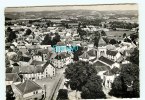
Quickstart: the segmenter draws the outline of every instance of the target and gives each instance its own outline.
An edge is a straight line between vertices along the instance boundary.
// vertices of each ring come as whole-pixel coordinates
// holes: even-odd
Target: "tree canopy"
[[[59,43],[60,41],[60,35],[57,33],[54,34],[56,35],[52,38],[51,34],[47,34],[44,38],[44,39],[41,44],[44,45],[56,45],[58,41]]]
[[[58,93],[57,99],[55,100],[63,100],[66,99],[64,100],[68,99],[68,90],[64,89],[60,89]]]
[[[77,61],[79,62],[75,63],[68,65],[68,66],[65,71],[65,78],[69,79],[69,83],[72,90],[75,90],[82,91],[82,94],[81,95],[83,99],[96,98],[105,98],[105,94],[103,93],[102,88],[101,82],[103,81],[101,79],[98,75],[97,77],[97,72],[94,66],[91,65],[87,62]]]
[[[130,64],[132,63],[128,64],[122,65],[122,67],[120,75],[117,77],[116,78],[113,83],[112,85],[112,89],[109,94],[117,97],[130,98],[135,98],[139,97],[140,90],[139,89],[139,66],[135,65],[137,64]]]
[[[111,39],[109,43],[113,45],[117,43],[118,42],[114,39]]]
[[[131,62],[138,65],[139,67],[139,51],[136,47],[133,52],[131,54],[130,58],[130,62]]]

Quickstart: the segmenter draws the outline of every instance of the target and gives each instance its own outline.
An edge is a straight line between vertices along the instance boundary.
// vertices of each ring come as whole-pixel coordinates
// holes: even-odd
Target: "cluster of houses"
[[[48,34],[52,34],[51,36],[53,37],[55,33],[59,34],[61,38],[60,37],[61,42],[59,42],[54,46],[59,47],[70,46],[74,47],[81,46],[87,50],[84,50],[83,54],[79,56],[79,60],[83,61],[88,62],[95,67],[98,72],[98,75],[102,78],[104,87],[111,88],[111,84],[112,84],[115,78],[115,77],[119,75],[119,71],[124,63],[125,64],[131,63],[129,61],[130,54],[133,50],[133,49],[137,47],[134,43],[123,42],[123,41],[118,45],[107,44],[103,39],[102,36],[100,37],[97,49],[93,44],[89,44],[83,41],[79,41],[80,37],[78,33],[77,32],[78,23],[75,23],[67,21],[63,21],[59,19],[51,19],[54,23],[56,23],[49,27],[37,27],[38,22],[33,25],[29,26],[20,25],[16,24],[10,27],[15,31],[19,31],[16,33],[17,37],[12,43],[6,43],[6,49],[5,51],[6,59],[8,63],[6,63],[6,86],[11,86],[15,96],[17,100],[21,100],[40,99],[44,96],[44,92],[43,87],[38,85],[35,81],[35,80],[39,80],[47,78],[53,78],[56,74],[59,69],[64,67],[65,66],[74,62],[72,58],[73,58],[73,52],[68,51],[66,48],[60,52],[55,52],[54,48],[49,45],[41,45],[41,43],[44,39],[47,33]],[[94,31],[98,31],[96,27],[90,25],[85,28],[82,28],[83,30],[91,32]],[[59,27],[61,21],[67,23],[70,28],[68,29],[64,27]],[[25,34],[27,29],[31,29],[31,34],[27,36],[23,35]],[[46,20],[45,18],[43,22],[47,21]],[[105,30],[107,29],[102,29]]]
[[[6,58],[6,69],[6,86],[11,86],[13,91],[16,98],[16,100],[24,100],[37,99],[41,99],[44,94],[43,86],[39,86],[35,81],[35,80],[39,80],[47,78],[52,78],[57,75],[56,74],[59,69],[73,62],[72,57],[73,59],[73,55],[72,52],[68,51],[68,52],[64,51],[60,52],[55,52],[51,46],[52,45],[41,45],[42,40],[44,40],[45,35],[48,34],[54,34],[57,32],[61,37],[61,42],[58,42],[56,46],[64,46],[68,45],[70,46],[77,45],[77,43],[73,42],[69,42],[76,38],[78,38],[78,35],[76,30],[75,27],[71,29],[67,29],[63,27],[60,27],[56,26],[60,23],[55,23],[53,26],[45,28],[39,28],[34,25],[29,26],[19,25],[17,23],[12,26],[10,26],[13,31],[15,31],[17,38],[15,39],[10,43],[6,43],[6,48],[5,52]],[[29,29],[32,31],[30,35],[26,36],[23,34],[25,34],[27,29]],[[76,26],[76,24],[68,22],[69,27]],[[55,20],[52,20],[55,22],[59,20],[59,19]]]

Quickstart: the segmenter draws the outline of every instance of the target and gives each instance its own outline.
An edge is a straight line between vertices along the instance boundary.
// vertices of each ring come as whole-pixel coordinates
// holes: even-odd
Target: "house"
[[[130,57],[128,56],[126,57],[125,58],[122,62],[122,64],[126,64],[130,63]]]
[[[106,57],[111,60],[116,61],[117,60],[116,57],[116,53],[117,55],[118,51],[111,50],[107,50],[106,53]]]
[[[38,61],[43,61],[43,59],[41,55],[36,54],[32,56],[32,59]]]
[[[19,61],[19,65],[22,66],[26,66],[30,65],[30,64],[32,61],[33,60],[29,57],[22,56]]]
[[[41,86],[38,85],[38,84],[31,80],[27,80],[24,82],[20,83],[16,85],[13,85],[12,87],[14,94],[16,98],[16,100],[38,100],[42,99],[43,95],[42,97],[43,93],[43,91]]]
[[[58,68],[62,68],[65,66],[63,65],[68,65],[69,64],[73,61],[70,54],[65,52],[61,52],[63,53],[58,53],[55,58],[54,58],[50,60],[53,65]]]
[[[93,64],[95,60],[96,62],[97,58],[97,51],[95,49],[91,49],[85,48],[89,50],[85,52],[80,56],[79,55],[79,60],[85,61],[89,61],[89,63]]]
[[[47,62],[50,58],[52,56],[52,52],[47,49],[40,49],[42,50],[38,50],[37,56],[38,55],[42,57],[42,61]]]
[[[91,49],[88,51],[87,52],[89,56],[89,60],[97,58],[97,51],[95,49]]]
[[[30,80],[40,79],[44,78],[51,77],[55,76],[56,72],[55,73],[55,68],[53,64],[49,62],[46,62],[45,65],[42,61],[41,63],[37,61],[34,62],[34,61],[30,64],[32,65],[26,66],[21,66],[20,69],[20,74],[23,75],[23,79],[25,80],[29,79]],[[35,63],[34,65],[32,64]]]
[[[20,66],[19,65],[18,63],[14,63],[9,67],[13,67],[12,68],[16,66]]]
[[[45,77],[51,77],[55,76],[56,72],[55,66],[51,63],[50,62],[46,62],[46,64],[42,67],[43,71],[43,77],[47,78]]]
[[[17,84],[21,82],[21,79],[17,73],[6,73],[6,77],[5,82],[6,80],[6,85],[8,85]]]

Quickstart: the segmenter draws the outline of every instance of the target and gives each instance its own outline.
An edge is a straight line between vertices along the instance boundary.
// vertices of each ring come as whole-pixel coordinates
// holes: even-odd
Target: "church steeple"
[[[98,47],[106,46],[107,45],[105,41],[103,39],[101,33],[100,34],[100,39],[99,37]]]

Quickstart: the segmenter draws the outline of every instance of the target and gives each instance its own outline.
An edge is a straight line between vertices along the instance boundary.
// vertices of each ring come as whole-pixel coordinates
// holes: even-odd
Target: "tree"
[[[83,99],[100,99],[104,98],[105,100],[106,97],[103,91],[102,90],[102,85],[101,87],[102,82],[101,78],[95,74],[92,74],[85,85],[82,87],[82,91],[81,96]]]
[[[125,32],[123,35],[123,39],[124,38],[127,36]]]
[[[113,45],[117,43],[118,42],[114,39],[111,39],[109,43]]]
[[[112,85],[112,89],[109,93],[109,94],[117,97],[130,98],[138,98],[139,96],[140,91],[139,88],[139,67],[135,64],[130,64],[132,63],[123,65],[119,76],[117,77],[116,78],[113,83]]]
[[[6,100],[15,100],[14,93],[11,86],[9,85],[10,86],[6,86]]]
[[[102,36],[107,36],[105,31],[102,30],[101,33]]]
[[[27,29],[25,34],[24,35],[24,36],[29,35],[30,35],[32,31],[29,29]]]
[[[105,96],[102,90],[101,79],[98,75],[97,77],[97,72],[94,66],[90,65],[88,62],[84,62],[80,61],[79,62],[68,65],[68,69],[67,67],[65,71],[64,75],[65,73],[65,78],[69,79],[70,88],[73,90],[82,91],[82,98],[105,98]],[[87,91],[88,91],[87,95],[89,96],[85,96],[86,92]]]
[[[83,47],[78,46],[78,50],[76,52],[74,49],[73,54],[74,57],[73,58],[74,61],[78,61],[79,60],[79,56],[83,54],[82,50],[83,52]]]
[[[6,29],[8,30],[6,33],[7,37],[8,35],[7,42],[11,42],[18,37],[16,35],[14,30],[13,32],[11,28]]]
[[[138,65],[139,67],[139,51],[136,47],[133,52],[131,54],[130,58],[130,62],[131,62]]]
[[[98,47],[98,43],[100,38],[100,34],[97,30],[95,33],[94,31],[94,37],[93,42],[94,40],[94,46]]]
[[[103,39],[106,43],[107,45],[109,43],[109,39],[107,37],[103,37]]]
[[[58,93],[57,99],[55,100],[61,100],[68,99],[68,90],[64,89],[60,89]]]
[[[60,35],[57,33],[56,32],[54,37],[52,37],[53,33],[49,33],[51,34],[47,34],[44,38],[44,39],[41,44],[44,45],[52,45],[52,46],[57,44],[57,42],[60,42]]]

